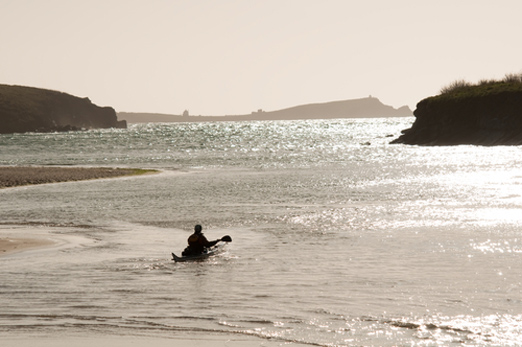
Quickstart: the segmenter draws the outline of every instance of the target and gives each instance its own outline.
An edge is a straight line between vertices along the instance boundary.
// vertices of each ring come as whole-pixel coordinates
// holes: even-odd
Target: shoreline
[[[88,167],[32,166],[0,166],[0,189],[7,188],[42,184],[67,182],[119,177],[149,174],[158,172],[157,170],[147,169],[121,168],[97,167]]]
[[[127,176],[133,176],[156,173],[160,171],[155,170],[124,168],[93,167],[26,166],[0,166],[0,190],[8,188],[54,183],[58,183],[112,178],[117,178]],[[55,244],[52,240],[28,237],[7,236],[0,236],[0,257],[29,250],[44,248]]]
[[[30,347],[36,345],[42,347],[67,347],[72,345],[79,347],[88,347],[95,345],[102,347],[123,347],[131,345],[137,347],[147,347],[151,345],[158,347],[183,347],[187,346],[210,347],[278,347],[282,346],[297,347],[305,347],[310,345],[297,342],[272,341],[265,339],[244,335],[240,336],[232,334],[220,335],[209,333],[199,333],[193,336],[185,333],[176,333],[169,337],[122,336],[114,335],[105,336],[87,335],[69,336],[67,335],[59,337],[45,336],[19,336],[13,337],[0,335],[2,342],[6,342],[7,346]]]

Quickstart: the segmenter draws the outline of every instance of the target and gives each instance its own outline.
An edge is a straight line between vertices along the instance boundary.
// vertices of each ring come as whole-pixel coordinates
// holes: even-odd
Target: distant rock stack
[[[83,130],[99,128],[126,128],[126,121],[118,121],[115,110],[111,107],[100,107],[94,104],[87,98],[80,98],[65,93],[31,87],[0,85],[0,133],[49,132]]]

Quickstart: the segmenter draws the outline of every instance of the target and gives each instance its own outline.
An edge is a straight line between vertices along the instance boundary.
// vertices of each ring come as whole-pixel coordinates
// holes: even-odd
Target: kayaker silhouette
[[[219,242],[225,242],[227,243],[232,242],[232,238],[228,235],[223,236],[222,238],[214,241],[208,241],[206,237],[203,234],[201,225],[196,225],[195,230],[193,234],[189,236],[188,241],[188,245],[182,253],[182,257],[178,257],[175,253],[172,253],[173,260],[177,262],[182,262],[192,260],[198,260],[207,258],[211,256],[219,253],[222,249],[221,245],[215,245]]]
[[[202,232],[202,225],[196,225],[195,230],[193,234],[189,236],[188,241],[188,247],[184,250],[182,254],[183,256],[192,255],[202,254],[206,249],[215,245],[223,239],[219,239],[214,241],[210,241],[206,238]]]

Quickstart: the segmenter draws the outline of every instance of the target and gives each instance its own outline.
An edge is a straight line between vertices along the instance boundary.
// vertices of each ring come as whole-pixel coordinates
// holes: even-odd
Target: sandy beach
[[[146,170],[122,168],[111,168],[95,167],[91,168],[81,167],[60,167],[32,166],[19,167],[15,166],[0,167],[0,189],[4,188],[28,185],[74,181],[118,177],[130,175],[136,175],[153,172],[152,170]]]

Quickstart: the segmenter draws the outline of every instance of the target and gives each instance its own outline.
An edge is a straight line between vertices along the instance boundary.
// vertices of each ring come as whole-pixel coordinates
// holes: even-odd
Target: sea
[[[153,174],[0,189],[0,237],[40,238],[54,241],[54,246],[0,256],[0,339],[21,336],[129,336],[171,339],[183,335],[246,336],[282,346],[522,346],[522,148],[518,146],[414,146],[389,143],[413,124],[414,117],[318,120],[131,124],[128,128],[59,133],[0,134],[0,165],[15,165],[143,168],[158,170]],[[201,224],[208,239],[213,240],[228,235],[233,239],[224,252],[205,261],[176,263],[170,254],[182,252],[196,224]]]

